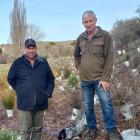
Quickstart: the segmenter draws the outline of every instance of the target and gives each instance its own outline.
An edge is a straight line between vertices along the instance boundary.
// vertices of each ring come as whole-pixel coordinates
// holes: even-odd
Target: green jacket
[[[74,50],[75,65],[77,70],[78,68],[81,81],[86,81],[90,82],[91,81],[100,80],[104,81],[109,82],[110,80],[111,75],[113,66],[113,44],[112,39],[109,33],[108,32],[103,30],[99,27],[97,27],[98,29],[98,31],[89,42],[88,38],[87,33],[86,31],[81,34],[78,38],[76,42],[75,51]]]

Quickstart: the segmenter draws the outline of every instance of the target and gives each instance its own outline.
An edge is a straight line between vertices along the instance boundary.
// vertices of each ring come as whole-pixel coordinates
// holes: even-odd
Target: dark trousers
[[[41,140],[42,133],[43,123],[44,110],[38,111],[25,111],[21,110],[19,111],[20,115],[20,119],[21,131],[21,140]]]

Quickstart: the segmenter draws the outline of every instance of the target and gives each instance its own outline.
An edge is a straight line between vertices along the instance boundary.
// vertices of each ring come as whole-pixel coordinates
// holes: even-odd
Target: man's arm
[[[99,88],[101,85],[104,89],[106,91],[110,89],[110,80],[113,67],[113,61],[114,63],[113,54],[113,42],[111,37],[110,37],[109,33],[106,33],[105,38],[104,54],[105,59],[105,63],[102,74],[101,80],[99,84]]]
[[[14,90],[16,87],[16,65],[14,61],[8,73],[7,80],[8,82],[12,87]]]
[[[105,64],[103,69],[101,81],[104,81],[109,83],[110,81],[111,76],[113,67],[114,60],[113,57],[113,42],[111,37],[108,32],[107,34],[106,32],[105,39],[104,54],[105,60]]]
[[[47,61],[47,65],[49,66],[47,66],[49,70],[47,76],[48,85],[47,83],[48,86],[47,87],[47,94],[49,99],[50,97],[51,99],[52,95],[55,85],[55,78],[49,65]]]
[[[81,50],[79,46],[79,40],[77,38],[74,52],[74,61],[76,69],[79,70],[79,68],[81,60],[81,53],[80,55],[81,51]]]

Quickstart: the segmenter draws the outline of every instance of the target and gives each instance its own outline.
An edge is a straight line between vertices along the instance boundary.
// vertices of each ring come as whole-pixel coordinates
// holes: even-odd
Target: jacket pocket
[[[91,46],[90,49],[90,53],[94,54],[98,54],[103,55],[104,51],[103,52],[104,42],[103,38],[95,38],[97,39],[93,39],[95,40],[93,41]]]
[[[35,104],[36,106],[40,106],[40,107],[45,105],[48,101],[48,97],[47,92],[46,90],[38,90],[36,93],[35,100]]]
[[[91,47],[90,53],[92,54],[96,54],[103,55],[103,46],[97,45],[95,45]]]
[[[99,42],[94,42],[91,47],[90,50],[90,54],[94,56],[94,58],[98,65],[100,65],[102,68],[104,64],[104,47],[103,49],[104,45],[104,42],[102,41],[97,41]]]

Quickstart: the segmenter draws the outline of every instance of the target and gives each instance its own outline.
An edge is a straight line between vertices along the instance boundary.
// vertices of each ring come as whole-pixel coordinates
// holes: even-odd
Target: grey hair
[[[84,17],[86,15],[91,15],[96,21],[97,19],[95,14],[92,10],[88,10],[84,12],[82,16],[82,21]]]

